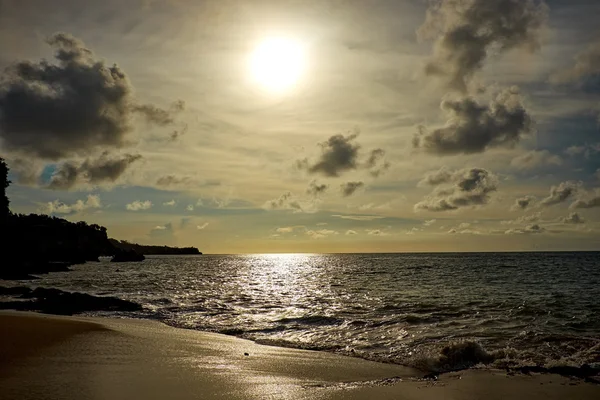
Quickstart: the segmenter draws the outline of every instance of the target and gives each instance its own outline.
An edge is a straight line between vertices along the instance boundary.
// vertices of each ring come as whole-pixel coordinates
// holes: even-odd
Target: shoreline
[[[415,370],[397,365],[381,363],[324,352],[268,346],[232,336],[172,327],[157,321],[95,317],[63,317],[26,312],[2,311],[0,316],[0,396],[4,399],[33,399],[45,394],[46,398],[81,399],[169,398],[186,400],[194,398],[215,399],[371,399],[418,399],[453,398],[472,399],[483,398],[562,399],[566,398],[593,399],[600,397],[600,386],[555,375],[537,374],[510,376],[500,371],[484,370],[469,370],[441,375],[437,381],[419,379]]]

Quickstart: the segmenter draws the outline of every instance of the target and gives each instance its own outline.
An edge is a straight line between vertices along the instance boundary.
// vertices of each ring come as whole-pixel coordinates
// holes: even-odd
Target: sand
[[[326,353],[265,346],[229,336],[172,328],[157,322],[127,319],[89,318],[47,316],[30,313],[0,312],[0,399],[68,399],[104,399],[108,400],[159,399],[380,399],[600,399],[600,386],[552,375],[508,376],[503,372],[483,371],[469,371],[444,375],[436,382],[418,380],[419,372],[399,366],[377,363]]]

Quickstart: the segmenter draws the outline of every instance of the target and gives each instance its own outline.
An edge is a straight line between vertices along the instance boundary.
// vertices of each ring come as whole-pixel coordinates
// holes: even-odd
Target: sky
[[[90,1],[0,0],[0,154],[9,165],[11,210],[20,213],[43,213],[107,226],[110,237],[146,244],[195,246],[205,253],[502,251],[566,250],[600,250],[600,26],[600,2],[593,0],[252,0],[118,0]]]

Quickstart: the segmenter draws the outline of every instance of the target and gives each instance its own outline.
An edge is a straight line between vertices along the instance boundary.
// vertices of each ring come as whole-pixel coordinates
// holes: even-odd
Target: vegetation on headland
[[[31,214],[27,215],[12,213],[9,208],[9,200],[6,194],[6,189],[10,183],[8,179],[8,168],[4,160],[0,157],[0,230],[3,236],[0,252],[4,261],[0,269],[0,279],[28,279],[29,275],[68,270],[68,265],[83,263],[90,261],[98,261],[100,256],[112,256],[114,261],[140,261],[144,259],[144,254],[202,254],[195,248],[172,248],[164,246],[144,246],[108,238],[106,227],[81,221],[74,223],[64,219],[45,215]]]
[[[196,247],[183,247],[183,248],[164,246],[142,245],[125,241],[121,241],[111,238],[109,240],[114,247],[123,250],[130,251],[134,251],[137,253],[145,255],[198,255],[202,254]]]

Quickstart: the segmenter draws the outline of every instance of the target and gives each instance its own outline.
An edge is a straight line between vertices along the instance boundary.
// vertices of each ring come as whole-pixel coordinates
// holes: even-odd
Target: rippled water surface
[[[577,365],[600,363],[600,253],[490,253],[481,254],[257,255],[236,256],[150,257],[143,263],[90,263],[74,267],[72,272],[50,274],[29,285],[51,287],[100,295],[112,295],[141,303],[146,309],[137,317],[158,319],[175,326],[232,334],[265,343],[340,352],[362,357],[437,370],[465,367],[481,362],[495,366],[539,365]]]

